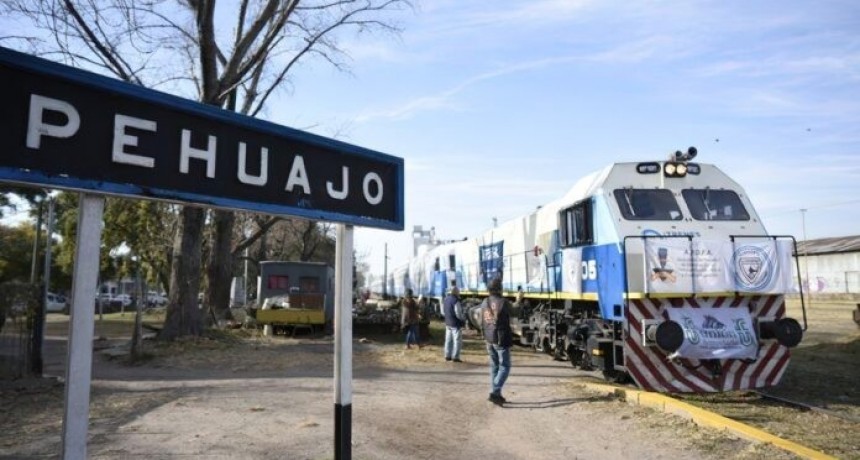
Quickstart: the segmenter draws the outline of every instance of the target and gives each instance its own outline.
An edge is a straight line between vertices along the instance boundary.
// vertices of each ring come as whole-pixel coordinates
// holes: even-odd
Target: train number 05
[[[596,260],[581,261],[581,274],[583,280],[596,280],[597,277]]]

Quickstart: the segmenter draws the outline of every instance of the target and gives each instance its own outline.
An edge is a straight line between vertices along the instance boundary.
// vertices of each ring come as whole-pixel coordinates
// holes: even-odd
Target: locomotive
[[[478,310],[491,279],[501,278],[506,298],[515,299],[512,324],[520,345],[528,346],[583,369],[601,371],[606,380],[629,381],[646,390],[670,393],[697,393],[752,389],[776,385],[788,366],[791,348],[799,344],[806,329],[806,312],[800,294],[804,325],[786,315],[786,294],[802,284],[792,279],[792,256],[798,245],[793,237],[768,234],[744,189],[716,166],[692,161],[698,152],[691,146],[686,152],[676,151],[668,160],[615,163],[580,179],[564,196],[542,206],[530,214],[502,223],[476,237],[436,244],[387,275],[387,292],[400,296],[407,287],[438,305],[447,290],[456,285],[470,310],[471,326],[480,329]]]

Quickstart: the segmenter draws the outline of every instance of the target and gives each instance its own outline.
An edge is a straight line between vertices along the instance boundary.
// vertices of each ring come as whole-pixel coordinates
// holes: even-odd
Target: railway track
[[[777,396],[761,391],[755,391],[754,393],[760,396],[761,398],[779,403],[788,406],[797,408],[804,411],[811,411],[820,413],[831,417],[835,417],[844,420],[855,423],[860,423],[860,417],[858,417],[847,414],[840,413],[836,411],[801,402],[796,401]]]

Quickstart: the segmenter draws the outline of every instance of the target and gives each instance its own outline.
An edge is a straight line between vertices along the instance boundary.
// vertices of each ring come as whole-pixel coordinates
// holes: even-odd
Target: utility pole
[[[385,243],[384,248],[384,263],[383,286],[383,299],[387,299],[387,268],[388,254],[387,243]]]
[[[802,227],[804,256],[805,266],[805,273],[807,288],[807,304],[809,307],[811,300],[811,280],[809,276],[809,270],[808,241],[807,237],[805,220],[807,209],[804,208],[800,210],[802,218]]]

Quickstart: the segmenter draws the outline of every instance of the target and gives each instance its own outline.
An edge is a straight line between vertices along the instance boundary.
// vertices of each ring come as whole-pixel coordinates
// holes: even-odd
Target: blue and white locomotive
[[[714,165],[691,162],[697,151],[692,147],[686,152],[677,152],[666,161],[614,164],[580,179],[567,194],[527,215],[504,223],[476,237],[437,245],[389,274],[387,292],[400,295],[407,287],[437,303],[454,282],[464,298],[474,306],[487,295],[486,286],[492,278],[501,277],[506,297],[524,299],[516,303],[516,325],[520,343],[569,361],[576,367],[601,370],[606,378],[614,380],[632,379],[639,387],[660,392],[713,392],[759,388],[777,384],[788,364],[791,348],[800,342],[805,326],[786,316],[785,295],[794,288],[791,263],[796,244],[791,236],[769,236],[744,189]]]

